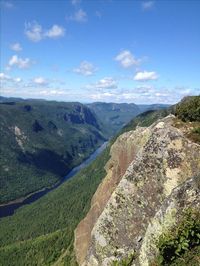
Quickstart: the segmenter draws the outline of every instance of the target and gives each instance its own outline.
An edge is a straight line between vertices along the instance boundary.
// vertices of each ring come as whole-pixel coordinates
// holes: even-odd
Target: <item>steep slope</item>
[[[153,111],[165,109],[169,107],[169,105],[160,104],[144,105],[137,105],[133,103],[128,104],[126,103],[109,103],[99,102],[95,102],[87,105],[96,115],[102,122],[107,133],[108,137],[115,135],[121,129],[129,122],[133,119],[139,114],[148,111]]]
[[[97,115],[104,125],[108,135],[109,136],[115,135],[117,131],[118,131],[126,124],[137,115],[142,112],[136,104],[132,103],[131,104],[123,103],[118,104],[116,103],[108,103],[96,102],[87,105],[90,109],[94,111],[96,115]]]
[[[79,265],[111,265],[112,261],[116,265],[150,265],[156,258],[159,254],[158,242],[161,236],[175,227],[184,219],[184,214],[188,209],[199,210],[200,204],[199,192],[200,154],[200,145],[192,141],[188,137],[188,131],[192,131],[200,125],[195,122],[182,125],[174,116],[171,115],[163,119],[159,120],[149,127],[145,128],[138,127],[135,131],[131,131],[123,134],[117,138],[111,149],[111,157],[106,167],[107,175],[97,190],[92,200],[91,208],[87,215],[78,226],[75,232],[75,247],[76,257]],[[126,258],[131,258],[127,264],[120,264],[120,260],[127,261]],[[124,171],[118,171],[117,175],[113,174],[119,168],[118,163]],[[115,148],[115,144],[118,149],[117,154],[112,152]],[[126,129],[129,129],[134,122],[131,122]],[[189,248],[190,243],[187,238],[187,244]],[[179,128],[174,126],[179,124]],[[132,159],[131,163],[128,162]]]
[[[55,190],[30,205],[25,206],[17,210],[13,216],[0,219],[0,265],[6,265],[7,262],[10,265],[53,265],[54,261],[58,265],[76,265],[73,248],[74,235],[74,231],[78,224],[85,216],[89,210],[91,199],[97,188],[106,175],[106,172],[104,168],[108,161],[110,156],[110,149],[114,139],[106,149],[93,163],[71,179],[64,183]],[[143,126],[147,126],[153,122],[159,117],[166,114],[159,114],[156,112],[149,112],[145,115],[139,115],[136,122],[132,121],[132,123],[127,130],[130,130],[131,125],[134,130],[139,122]],[[124,169],[119,166],[119,170],[123,173]],[[118,158],[116,153],[116,160]]]
[[[2,102],[0,105],[0,130],[1,134],[0,143],[1,150],[0,151],[0,170],[1,174],[0,179],[1,184],[0,189],[0,203],[9,201],[26,195],[47,186],[51,186],[60,180],[69,170],[82,161],[105,140],[97,118],[87,107],[79,103],[65,103],[51,102],[39,100],[32,100],[20,102]]]
[[[91,208],[84,220],[80,223],[76,230],[75,235],[75,243],[77,258],[77,260],[81,265],[83,261],[90,242],[91,232],[98,218],[104,209],[111,195],[118,185],[121,179],[130,163],[134,160],[137,154],[141,148],[147,142],[148,136],[144,134],[142,129],[141,129],[133,136],[131,132],[120,135],[112,146],[110,150],[110,154],[111,158],[107,163],[105,167],[107,174],[96,192],[93,197],[91,203]]]

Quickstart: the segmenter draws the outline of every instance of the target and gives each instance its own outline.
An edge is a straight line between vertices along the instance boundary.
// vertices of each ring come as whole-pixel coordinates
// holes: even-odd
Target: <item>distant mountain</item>
[[[141,113],[146,112],[144,111],[155,110],[165,109],[167,108],[171,105],[167,104],[149,104],[151,105],[145,104],[139,104],[138,106],[140,110]]]
[[[175,226],[175,232],[181,227],[177,218],[182,218],[184,209],[188,207],[198,211],[198,192],[193,191],[199,184],[199,174],[191,180],[188,179],[199,170],[199,146],[200,142],[196,143],[189,133],[195,134],[195,141],[198,140],[197,135],[200,137],[199,122],[184,122],[172,116],[162,119],[172,112],[177,112],[177,116],[182,115],[183,111],[185,116],[185,108],[181,110],[174,107],[166,110],[150,111],[140,114],[129,122],[110,142],[102,154],[91,164],[55,190],[31,204],[18,209],[13,216],[0,219],[0,265],[60,265],[77,266],[76,259],[80,261],[88,258],[92,255],[98,256],[97,261],[94,256],[93,265],[102,265],[98,258],[111,256],[110,260],[117,260],[112,265],[131,265],[129,260],[138,259],[141,245],[146,244],[143,249],[146,258],[156,255],[159,248],[164,251],[170,247],[173,252],[177,250],[183,236],[185,241],[192,241],[194,236],[198,240],[199,227],[193,227],[199,224],[199,219],[195,220],[196,224],[189,220],[188,226],[179,237],[173,232],[160,240],[163,245],[158,248],[156,252],[149,250],[154,242],[154,237],[163,232],[163,226]],[[199,246],[186,250],[182,249],[175,257],[174,265],[180,266],[187,265],[199,265]],[[105,215],[105,209],[109,215],[97,225],[105,227],[98,235],[96,222],[102,217],[101,212]],[[164,264],[169,265],[168,261],[161,258]],[[95,232],[95,237],[91,236],[91,232]],[[161,265],[160,263],[152,262],[156,265]],[[76,240],[74,244],[74,230]],[[198,105],[194,112],[198,111]],[[189,214],[191,218],[196,217]],[[99,245],[94,245],[99,241]]]
[[[87,105],[90,109],[94,111],[94,112],[99,118],[107,131],[108,136],[109,135],[113,135],[117,132],[127,123],[133,118],[141,112],[140,108],[135,104],[133,103],[129,104],[125,103],[111,103],[97,102],[93,102],[95,103],[87,104]]]
[[[0,141],[0,174],[0,202],[6,202],[26,195],[35,191],[54,184],[67,174],[68,171],[81,162],[93,152],[99,145],[106,140],[101,130],[101,126],[96,116],[88,107],[78,103],[53,102],[38,100],[18,100],[9,98],[0,103],[0,132],[1,136]]]
[[[16,102],[36,101],[36,102],[41,101],[47,101],[44,99],[36,99],[28,98],[26,99],[18,97],[8,97],[0,96],[0,103],[5,103],[9,102],[7,103],[11,102],[15,103]]]
[[[104,141],[114,135],[126,124],[144,109],[151,108],[161,108],[161,105],[147,106],[138,106],[133,104],[102,103],[98,102],[85,105],[78,103],[70,103],[44,100],[40,99],[24,99],[12,97],[7,98],[0,96],[0,121],[1,147],[0,169],[1,173],[0,180],[1,184],[0,189],[0,202],[5,202],[19,198],[48,186],[51,186],[60,180],[68,171],[81,162]]]
[[[161,104],[141,105],[137,105],[133,103],[111,103],[97,102],[93,102],[95,103],[87,104],[87,105],[99,118],[104,126],[104,127],[107,132],[108,136],[112,136],[116,134],[120,129],[128,123],[128,122],[139,114],[144,112],[146,112],[144,111],[165,109],[170,106],[166,104]]]

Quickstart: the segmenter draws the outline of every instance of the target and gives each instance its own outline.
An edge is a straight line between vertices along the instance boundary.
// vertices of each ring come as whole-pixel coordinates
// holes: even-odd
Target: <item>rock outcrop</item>
[[[86,217],[81,221],[76,230],[75,235],[75,248],[78,262],[81,265],[85,259],[86,253],[90,244],[91,236],[91,232],[98,218],[102,212],[107,203],[109,199],[125,172],[128,166],[135,158],[140,149],[144,146],[148,139],[149,131],[148,129],[144,130],[142,128],[138,128],[137,133],[133,136],[132,132],[128,132],[120,136],[112,146],[110,152],[111,157],[106,166],[106,170],[107,174],[103,181],[98,188],[92,199],[91,204],[91,208]]]
[[[106,167],[107,175],[93,197],[90,211],[83,221],[78,226],[75,233],[75,249],[78,265],[97,266],[111,265],[112,261],[120,259],[130,254],[137,253],[137,258],[132,264],[143,266],[150,265],[150,261],[154,259],[157,253],[155,242],[164,231],[174,225],[180,217],[184,208],[191,206],[199,208],[200,204],[198,183],[200,178],[200,145],[192,142],[184,136],[183,132],[173,126],[173,121],[174,117],[171,115],[146,128],[138,128],[134,131],[122,134],[113,145],[111,149],[111,158]]]
[[[89,108],[83,105],[75,104],[74,103],[74,108],[71,113],[68,113],[68,112],[64,114],[64,119],[65,121],[77,124],[88,124],[93,126],[99,129],[99,125],[97,121],[96,117]]]

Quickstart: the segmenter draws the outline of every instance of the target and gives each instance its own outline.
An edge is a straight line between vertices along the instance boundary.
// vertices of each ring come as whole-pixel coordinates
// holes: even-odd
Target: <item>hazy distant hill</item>
[[[145,104],[139,104],[138,106],[141,112],[143,112],[151,110],[156,110],[165,109],[169,107],[171,105],[167,104],[149,104],[151,105]]]
[[[93,102],[95,103],[87,104],[87,105],[90,109],[94,111],[95,113],[100,119],[104,125],[108,132],[108,134],[113,135],[123,127],[124,125],[141,112],[140,108],[135,104],[133,103],[129,104],[125,103],[111,103],[97,102]]]
[[[170,106],[166,104],[156,104],[146,105],[148,104],[142,105],[137,105],[133,103],[127,104],[129,103],[111,103],[97,102],[93,102],[95,103],[87,104],[87,106],[91,109],[91,111],[92,109],[102,122],[106,131],[107,131],[108,136],[113,135],[114,135],[125,125],[132,119],[137,116],[137,115],[146,111],[153,110],[158,110],[166,108]]]

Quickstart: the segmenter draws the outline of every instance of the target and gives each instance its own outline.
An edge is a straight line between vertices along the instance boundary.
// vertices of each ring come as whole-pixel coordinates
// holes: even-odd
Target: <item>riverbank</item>
[[[42,192],[43,191],[49,188],[44,188],[42,189],[41,189],[37,191],[35,191],[31,193],[26,196],[19,198],[15,200],[9,201],[10,202],[0,204],[0,207],[8,206],[13,204],[22,203],[22,202],[36,193]]]
[[[14,200],[10,202],[3,204],[0,205],[0,218],[13,215],[16,209],[23,206],[24,205],[32,203],[48,193],[53,190],[60,186],[63,182],[67,181],[68,179],[72,177],[76,174],[81,170],[87,166],[94,160],[95,160],[98,155],[106,148],[108,142],[106,141],[98,148],[85,160],[79,165],[75,167],[61,180],[49,188],[44,188],[38,191],[31,193],[28,195],[19,199]]]

